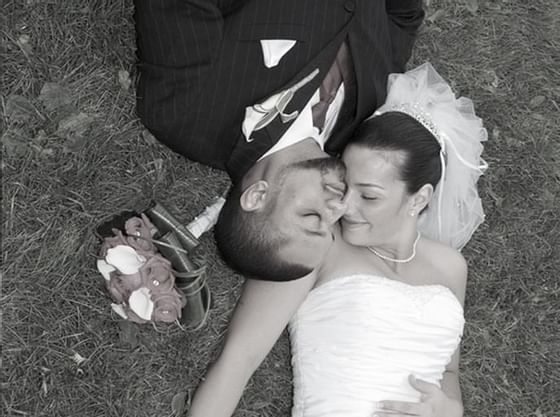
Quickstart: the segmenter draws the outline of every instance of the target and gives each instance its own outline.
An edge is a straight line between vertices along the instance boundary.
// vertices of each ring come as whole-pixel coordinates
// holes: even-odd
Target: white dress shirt
[[[266,153],[262,156],[259,160],[269,155],[301,141],[307,138],[313,138],[323,150],[325,143],[328,139],[334,127],[344,100],[344,84],[342,83],[337,91],[335,98],[332,103],[328,107],[323,130],[321,132],[313,125],[312,108],[320,99],[319,90],[318,88],[306,105],[301,111],[296,119],[276,144]]]
[[[345,95],[343,82],[338,89],[334,99],[327,109],[324,125],[321,131],[313,125],[312,107],[320,101],[320,89],[316,90],[312,97],[301,111],[295,112],[296,118],[288,129],[276,144],[258,160],[308,138],[313,138],[319,145],[323,149],[325,143],[328,139],[337,120]],[[271,96],[258,105],[247,107],[242,129],[248,143],[253,141],[252,134],[267,112],[262,109],[273,109],[286,91]],[[267,68],[275,67],[295,44],[295,40],[277,39],[273,40],[260,40],[264,63]],[[318,75],[318,70],[316,70],[298,84],[306,84]],[[292,119],[289,115],[283,115],[288,117],[288,121]]]

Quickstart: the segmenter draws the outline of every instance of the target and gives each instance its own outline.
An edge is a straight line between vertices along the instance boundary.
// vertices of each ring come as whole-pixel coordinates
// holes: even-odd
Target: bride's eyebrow
[[[356,185],[360,187],[377,188],[383,190],[385,190],[385,188],[377,184],[369,183],[357,183]]]

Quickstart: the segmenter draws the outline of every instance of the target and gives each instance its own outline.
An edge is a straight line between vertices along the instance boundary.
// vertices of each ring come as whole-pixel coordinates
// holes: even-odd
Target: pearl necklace
[[[397,263],[407,263],[411,261],[416,255],[416,247],[421,235],[420,236],[420,232],[417,232],[417,236],[413,244],[412,251],[412,253],[408,258],[404,259],[396,259],[382,254],[373,248],[367,245],[367,249],[369,250],[377,256],[385,260]]]

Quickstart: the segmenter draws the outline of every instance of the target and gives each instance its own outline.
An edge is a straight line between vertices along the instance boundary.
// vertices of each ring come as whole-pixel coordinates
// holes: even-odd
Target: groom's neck
[[[253,183],[260,180],[268,178],[275,175],[288,165],[306,160],[322,158],[328,156],[320,147],[318,143],[313,138],[307,138],[269,155],[254,164],[252,168],[247,172],[243,178],[243,185]]]

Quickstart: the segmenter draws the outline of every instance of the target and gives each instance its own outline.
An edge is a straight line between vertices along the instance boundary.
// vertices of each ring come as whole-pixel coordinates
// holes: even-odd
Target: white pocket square
[[[276,40],[262,40],[260,41],[263,53],[264,64],[267,68],[271,68],[277,66],[283,56],[296,44],[296,40],[289,40],[280,39]]]

